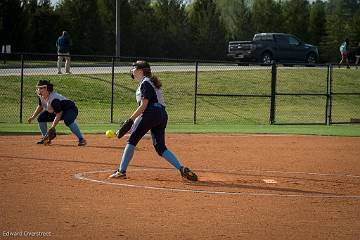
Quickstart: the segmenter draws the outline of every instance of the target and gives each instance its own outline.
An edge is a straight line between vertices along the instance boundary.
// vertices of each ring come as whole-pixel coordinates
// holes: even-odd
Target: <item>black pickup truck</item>
[[[297,62],[306,63],[316,63],[319,56],[317,47],[303,42],[293,35],[282,33],[259,33],[255,34],[252,41],[230,41],[228,48],[228,56],[233,58],[238,62],[247,62],[254,61],[266,64],[271,64],[273,61],[287,63],[293,63]]]

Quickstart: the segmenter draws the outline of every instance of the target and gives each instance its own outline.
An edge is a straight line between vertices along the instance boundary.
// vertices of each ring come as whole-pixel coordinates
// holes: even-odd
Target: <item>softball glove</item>
[[[132,119],[129,119],[127,120],[121,124],[120,128],[116,131],[116,134],[118,138],[120,138],[124,136],[131,128],[133,124],[134,123]]]
[[[49,129],[47,133],[44,137],[43,139],[44,145],[48,145],[52,142],[50,141],[53,140],[56,136],[56,129],[53,127]]]

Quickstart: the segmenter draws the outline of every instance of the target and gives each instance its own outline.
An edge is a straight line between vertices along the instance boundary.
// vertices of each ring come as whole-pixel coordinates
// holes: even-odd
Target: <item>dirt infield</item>
[[[194,170],[199,176],[199,182],[193,183],[182,180],[179,174],[163,159],[157,156],[149,139],[140,141],[128,171],[128,180],[110,180],[106,177],[117,168],[126,139],[108,139],[101,135],[87,135],[88,147],[77,147],[75,137],[71,135],[61,135],[49,146],[36,145],[37,136],[0,136],[1,192],[0,207],[0,239],[169,239],[360,239],[360,137],[278,136],[270,135],[168,134],[167,145],[178,157],[180,161]]]

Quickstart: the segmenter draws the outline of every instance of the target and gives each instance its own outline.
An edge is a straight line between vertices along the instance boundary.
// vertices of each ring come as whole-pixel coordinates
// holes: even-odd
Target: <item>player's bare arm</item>
[[[28,123],[30,124],[34,118],[35,119],[39,114],[39,113],[43,111],[43,107],[39,105],[38,105],[36,109],[30,118],[28,118]]]
[[[55,128],[61,119],[63,111],[62,113],[62,111],[58,113],[56,113],[56,116],[53,122],[52,121],[52,125],[51,128]]]

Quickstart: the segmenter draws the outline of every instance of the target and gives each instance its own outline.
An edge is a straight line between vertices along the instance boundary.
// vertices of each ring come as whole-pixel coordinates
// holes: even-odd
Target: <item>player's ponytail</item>
[[[157,89],[160,89],[162,85],[161,81],[158,78],[158,77],[152,74],[151,71],[150,67],[146,68],[142,68],[144,76],[150,78],[150,79]]]
[[[50,80],[47,86],[47,90],[50,92],[53,92],[53,85],[54,84],[50,83]]]
[[[137,69],[141,69],[143,71],[143,75],[146,77],[150,78],[150,79],[154,85],[157,89],[160,89],[162,85],[161,81],[154,75],[152,75],[151,70],[149,63],[143,60],[139,60],[134,63],[133,62],[133,67],[135,67]]]
[[[156,77],[158,76],[152,75],[150,78],[150,79],[153,83],[157,89],[160,89],[162,85],[161,81]]]

